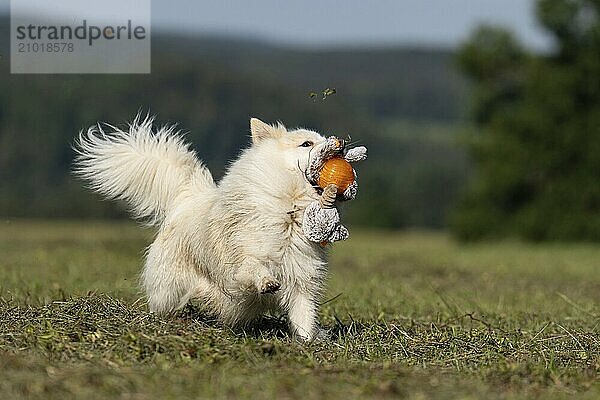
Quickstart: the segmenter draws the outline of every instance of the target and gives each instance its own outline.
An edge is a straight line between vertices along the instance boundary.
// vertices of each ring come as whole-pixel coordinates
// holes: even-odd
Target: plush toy
[[[326,143],[313,158],[307,172],[307,177],[312,184],[317,185],[323,189],[320,199],[311,203],[305,210],[302,226],[305,236],[310,240],[323,245],[340,240],[346,240],[349,236],[348,230],[340,223],[339,212],[336,205],[336,201],[345,201],[355,199],[358,187],[356,180],[356,174],[350,163],[365,160],[367,156],[367,147],[361,146],[345,150],[344,141],[332,136],[328,138]]]

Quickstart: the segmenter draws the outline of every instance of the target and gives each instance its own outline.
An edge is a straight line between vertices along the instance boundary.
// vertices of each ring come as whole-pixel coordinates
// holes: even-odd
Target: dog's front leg
[[[317,319],[317,305],[315,301],[310,298],[307,294],[301,293],[295,293],[291,296],[290,301],[288,315],[290,326],[293,333],[303,341],[309,341],[314,340],[318,336],[319,330]]]
[[[280,283],[272,274],[266,266],[258,260],[251,258],[246,258],[239,268],[235,276],[235,280],[241,290],[248,290],[255,291],[260,294],[274,293],[280,289]]]

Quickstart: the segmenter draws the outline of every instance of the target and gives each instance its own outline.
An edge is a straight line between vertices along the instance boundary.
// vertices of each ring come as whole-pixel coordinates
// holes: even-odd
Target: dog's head
[[[267,124],[253,117],[250,122],[253,146],[268,146],[275,150],[277,154],[272,156],[278,157],[283,164],[284,168],[292,173],[301,174],[311,185],[315,186],[318,179],[319,172],[325,161],[334,156],[343,154],[345,141],[333,136],[326,138],[318,133],[307,129],[297,129],[288,131],[281,123],[275,126]]]

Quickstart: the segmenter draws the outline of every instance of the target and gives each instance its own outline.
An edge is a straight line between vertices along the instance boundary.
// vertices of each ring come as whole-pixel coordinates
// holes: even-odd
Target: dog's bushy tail
[[[91,127],[86,131],[81,131],[74,147],[77,154],[74,169],[75,174],[86,180],[91,188],[108,198],[125,200],[130,206],[134,217],[145,219],[149,225],[158,225],[163,221],[166,214],[173,206],[176,199],[184,190],[192,185],[201,189],[215,186],[212,176],[173,127],[166,126],[152,132],[153,118],[147,117],[142,120],[138,115],[127,132],[110,125],[98,124]]]

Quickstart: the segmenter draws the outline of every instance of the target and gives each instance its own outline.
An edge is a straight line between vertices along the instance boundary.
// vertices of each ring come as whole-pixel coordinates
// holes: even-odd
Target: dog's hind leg
[[[180,248],[175,241],[162,241],[160,235],[149,249],[141,280],[146,293],[150,310],[162,314],[171,312],[185,305],[193,293],[199,278],[188,251],[184,248]]]
[[[227,302],[228,303],[232,301],[227,298],[223,292],[205,278],[201,276],[197,276],[195,280],[194,285],[187,293],[182,296],[176,309],[181,309],[191,300],[197,300],[201,302],[201,307],[210,312],[215,312],[215,309]]]

